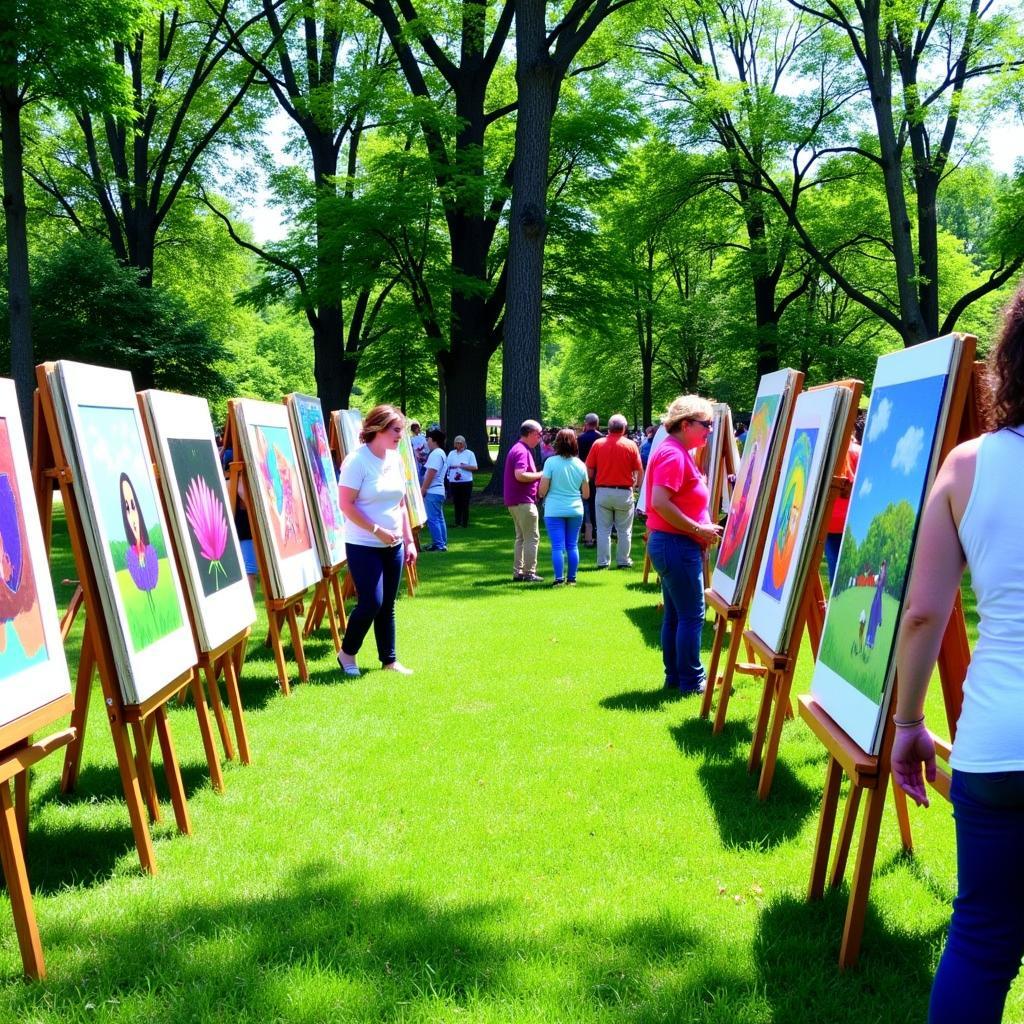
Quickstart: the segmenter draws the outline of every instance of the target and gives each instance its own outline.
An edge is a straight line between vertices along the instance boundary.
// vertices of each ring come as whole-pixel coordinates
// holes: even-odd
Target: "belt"
[[[602,484],[598,483],[597,488],[614,489],[633,490],[632,485],[612,485]]]

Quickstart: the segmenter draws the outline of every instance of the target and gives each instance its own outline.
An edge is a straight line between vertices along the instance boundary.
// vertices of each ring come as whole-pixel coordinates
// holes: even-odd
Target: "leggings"
[[[357,654],[369,629],[373,625],[379,659],[384,666],[397,661],[394,606],[398,591],[404,562],[404,544],[387,547],[346,544],[348,569],[356,588],[358,601],[348,620],[348,626],[343,639],[342,650],[353,657]]]
[[[559,580],[566,579],[565,564],[567,560],[568,579],[574,581],[577,575],[579,560],[578,539],[583,520],[582,514],[571,516],[545,516],[544,520],[551,544],[554,575]]]
[[[929,1024],[948,1024],[969,1021],[973,1024],[997,1024],[1001,1020],[1006,996],[1024,955],[1024,853],[1024,772],[969,773],[953,770],[951,792],[956,829],[958,889],[947,940],[933,984],[929,1015]]]

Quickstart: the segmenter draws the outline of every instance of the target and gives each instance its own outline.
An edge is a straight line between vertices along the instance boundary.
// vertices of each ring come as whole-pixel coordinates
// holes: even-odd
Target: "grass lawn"
[[[923,1022],[930,983],[948,919],[954,884],[952,821],[946,805],[912,813],[918,855],[901,857],[894,815],[885,818],[860,967],[842,974],[835,966],[847,890],[811,906],[804,899],[824,768],[824,752],[798,719],[786,725],[772,800],[761,806],[745,766],[757,696],[749,680],[739,683],[725,734],[713,738],[694,701],[662,695],[655,587],[644,588],[637,570],[595,572],[589,550],[575,590],[511,584],[512,525],[503,508],[473,506],[471,529],[451,531],[449,553],[423,555],[420,592],[398,607],[399,656],[417,671],[410,679],[374,671],[343,681],[325,636],[308,643],[313,678],[286,699],[278,691],[268,650],[253,643],[241,682],[255,763],[227,766],[225,794],[212,792],[191,707],[170,711],[196,834],[177,837],[169,805],[155,830],[159,875],[140,873],[102,708],[93,707],[78,795],[58,796],[59,757],[50,757],[34,775],[28,859],[50,979],[25,985],[6,900],[0,903],[0,1021],[178,1022],[461,1021],[726,1022]],[[74,573],[59,529],[52,573],[57,580]],[[1024,1005],[1018,985],[1005,1019],[1021,1020]],[[806,689],[811,663],[804,659],[797,689]],[[547,541],[542,540],[542,572],[550,579]],[[73,661],[80,643],[80,627],[68,642]],[[359,660],[373,666],[372,637]]]
[[[884,674],[884,666],[892,649],[898,614],[898,602],[887,593],[882,594],[882,620],[876,634],[874,648],[868,648],[860,638],[860,618],[862,611],[868,620],[875,589],[866,587],[855,587],[844,591],[834,599],[835,606],[830,605],[829,630],[823,638],[819,655],[822,661],[845,679],[877,706],[881,697],[879,682]]]

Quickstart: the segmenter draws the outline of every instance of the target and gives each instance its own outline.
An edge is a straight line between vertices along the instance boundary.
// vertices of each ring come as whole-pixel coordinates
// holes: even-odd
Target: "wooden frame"
[[[799,713],[825,747],[829,754],[807,898],[813,900],[823,897],[826,877],[831,887],[840,885],[844,877],[862,800],[866,796],[839,954],[839,966],[844,969],[855,965],[859,956],[882,815],[891,772],[890,759],[895,730],[890,714],[884,720],[880,751],[877,756],[867,753],[833,720],[811,694],[799,698]],[[965,353],[956,374],[940,456],[940,464],[955,445],[981,432],[983,365],[971,363],[974,339],[967,335],[972,348]],[[950,735],[954,733],[970,653],[961,603],[958,597],[945,631],[938,661]],[[850,778],[851,785],[830,872],[828,867],[843,773]],[[912,850],[906,797],[891,781],[898,798],[894,801],[905,850]],[[942,772],[934,787],[948,798],[948,776]],[[950,745],[939,741],[940,753],[948,758]],[[891,706],[897,697],[894,687]]]
[[[79,576],[81,595],[73,598],[61,627],[65,639],[80,608],[85,609],[85,629],[75,687],[71,723],[75,735],[67,743],[60,791],[70,793],[77,784],[85,735],[94,670],[99,677],[133,833],[142,868],[152,875],[158,870],[143,803],[152,821],[161,819],[150,757],[151,729],[155,729],[160,743],[170,796],[179,833],[191,834],[192,830],[182,778],[166,712],[166,702],[193,681],[194,666],[139,705],[125,705],[117,678],[113,654],[86,541],[72,473],[61,442],[49,379],[54,363],[37,365],[33,450],[33,476],[46,550],[51,548],[53,491],[55,484],[61,489],[71,545]]]

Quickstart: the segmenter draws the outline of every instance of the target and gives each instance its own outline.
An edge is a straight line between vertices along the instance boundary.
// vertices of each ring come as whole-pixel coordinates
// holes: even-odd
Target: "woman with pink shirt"
[[[701,660],[701,638],[705,612],[704,599],[703,553],[720,536],[721,528],[712,522],[708,511],[709,495],[706,479],[697,467],[691,452],[706,445],[712,428],[712,405],[705,399],[692,394],[674,399],[662,420],[668,435],[651,457],[644,482],[649,533],[647,551],[662,583],[664,610],[661,636],[666,688],[678,688],[685,696],[704,692],[705,676]]]

